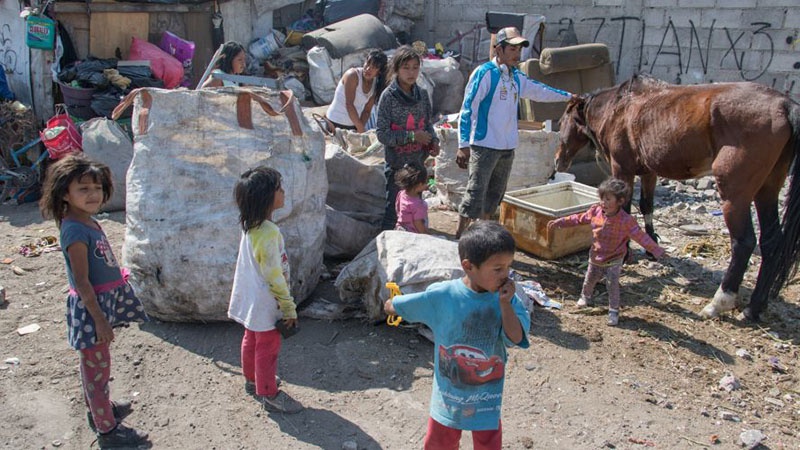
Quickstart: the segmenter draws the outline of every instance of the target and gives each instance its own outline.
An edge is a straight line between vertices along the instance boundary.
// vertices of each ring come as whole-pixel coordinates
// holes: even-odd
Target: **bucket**
[[[92,95],[97,91],[93,88],[86,88],[74,87],[64,83],[58,82],[63,96],[64,102],[67,106],[73,106],[86,107],[91,106]]]
[[[266,60],[274,53],[280,49],[281,45],[277,39],[274,30],[269,32],[265,37],[253,39],[248,46],[248,50],[252,56],[261,62]]]
[[[55,38],[55,22],[47,17],[33,16],[29,16],[26,20],[26,44],[31,48],[50,50],[54,48]]]

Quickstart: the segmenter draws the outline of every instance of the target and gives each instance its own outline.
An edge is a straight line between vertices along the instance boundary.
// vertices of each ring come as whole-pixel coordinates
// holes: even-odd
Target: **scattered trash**
[[[654,447],[655,443],[652,441],[645,439],[633,438],[635,437],[630,437],[629,436],[628,441],[632,443],[642,445],[648,447]]]
[[[764,397],[764,401],[768,403],[778,407],[781,408],[785,406],[784,402],[778,399],[773,398],[769,397]]]
[[[20,364],[20,362],[19,358],[15,357],[11,357],[4,360],[5,364],[18,365]]]
[[[783,374],[787,372],[787,371],[786,367],[781,364],[778,358],[773,356],[768,359],[768,363],[771,367],[773,371]]]
[[[741,422],[741,418],[735,413],[730,411],[727,411],[723,410],[719,412],[719,418],[721,419],[730,421],[735,422]]]
[[[35,257],[45,253],[59,250],[58,239],[54,236],[46,236],[31,242],[20,246],[19,253],[26,257]]]
[[[0,305],[4,305],[6,302],[6,292],[5,288],[1,285],[0,286]]]
[[[17,331],[20,336],[33,333],[40,330],[42,328],[36,323],[35,323],[17,329]]]
[[[749,450],[751,450],[759,446],[766,437],[760,430],[751,429],[742,432],[739,437],[741,445]]]
[[[27,272],[27,271],[17,266],[12,266],[12,270],[14,274],[19,275],[21,276],[26,274]]]
[[[358,305],[348,304],[333,303],[321,297],[315,299],[309,304],[297,312],[302,317],[320,320],[341,320],[359,316],[361,313],[358,308]]]
[[[739,357],[746,360],[753,360],[752,356],[747,350],[743,349],[737,349],[736,354]]]
[[[11,258],[6,258],[1,261],[0,262],[1,263],[6,265],[11,263],[15,260]]]
[[[740,383],[733,374],[728,374],[720,379],[719,384],[719,389],[724,390],[727,392],[731,392],[740,388]]]
[[[685,233],[684,234],[692,236],[698,236],[708,234],[708,229],[704,225],[694,224],[685,224],[687,225],[682,225],[678,228]]]
[[[714,435],[711,435],[709,440],[711,444],[713,444],[715,445],[720,443],[721,442],[718,435],[716,434],[712,434]]]
[[[518,281],[517,284],[524,291],[525,295],[537,305],[547,308],[562,309],[562,303],[550,299],[544,291],[540,283],[530,280]]]

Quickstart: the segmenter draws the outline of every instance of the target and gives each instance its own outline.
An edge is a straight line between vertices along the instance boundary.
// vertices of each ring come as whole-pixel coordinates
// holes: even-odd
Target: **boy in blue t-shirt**
[[[515,242],[510,233],[496,222],[483,221],[473,224],[459,239],[459,257],[466,275],[460,279],[432,284],[424,292],[394,297],[385,303],[385,313],[400,315],[407,321],[424,323],[434,332],[435,364],[429,420],[424,445],[425,449],[458,448],[462,430],[472,430],[474,449],[500,449],[502,445],[502,428],[500,418],[507,348],[516,345],[522,348],[530,347],[527,337],[530,327],[530,315],[515,295],[515,284],[509,277],[509,270],[514,258]]]

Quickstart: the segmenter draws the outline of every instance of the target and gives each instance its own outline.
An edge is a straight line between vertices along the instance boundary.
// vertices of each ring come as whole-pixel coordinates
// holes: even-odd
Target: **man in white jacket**
[[[506,189],[518,140],[518,123],[517,114],[520,97],[540,102],[565,102],[571,98],[572,94],[551,87],[526,77],[517,67],[519,63],[521,48],[529,46],[529,41],[522,37],[516,28],[508,27],[499,30],[496,36],[496,58],[475,68],[466,87],[459,123],[459,148],[456,159],[458,166],[469,171],[469,179],[466,192],[459,209],[459,222],[456,238],[460,236],[473,219],[487,219],[498,207]]]

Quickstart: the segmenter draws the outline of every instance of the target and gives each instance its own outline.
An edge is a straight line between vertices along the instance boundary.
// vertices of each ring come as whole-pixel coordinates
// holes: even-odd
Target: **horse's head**
[[[559,122],[560,132],[560,136],[555,157],[555,169],[559,172],[564,172],[570,167],[572,160],[577,152],[589,143],[589,136],[590,131],[587,129],[585,117],[585,107],[587,103],[586,95],[578,97],[573,97],[568,103],[566,109]]]

